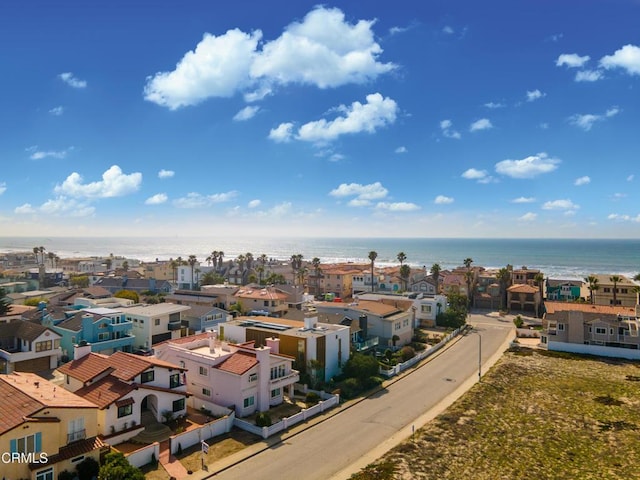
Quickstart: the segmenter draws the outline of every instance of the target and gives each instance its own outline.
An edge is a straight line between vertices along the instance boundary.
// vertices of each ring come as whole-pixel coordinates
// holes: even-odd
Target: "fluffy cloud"
[[[606,69],[623,68],[629,75],[640,75],[640,47],[629,44],[618,50],[612,55],[605,56],[601,58],[600,63],[601,66]]]
[[[496,163],[495,168],[497,173],[518,179],[526,179],[533,178],[542,174],[551,172],[555,170],[560,162],[559,159],[549,157],[546,153],[543,152],[536,155],[533,155],[520,160],[504,160]]]
[[[571,200],[567,199],[558,199],[560,200],[548,201],[542,205],[542,209],[547,210],[575,210],[580,208],[579,205],[574,204]]]
[[[203,195],[196,192],[190,192],[184,197],[179,198],[173,201],[173,205],[179,208],[198,208],[210,206],[217,203],[221,203],[230,201],[237,196],[238,192],[234,191],[208,195]]]
[[[531,203],[535,202],[537,200],[533,197],[519,197],[514,199],[510,202],[518,204]]]
[[[79,173],[74,172],[67,177],[63,183],[55,186],[54,190],[57,194],[66,195],[73,197],[98,198],[105,198],[123,196],[134,192],[138,190],[142,181],[142,174],[138,172],[130,174],[124,174],[119,166],[114,165],[102,174],[102,180],[89,183],[83,183],[83,178]]]
[[[453,130],[451,120],[445,119],[440,122],[440,126],[443,136],[447,137],[448,138],[460,139],[461,137],[460,133],[457,131]]]
[[[372,28],[374,21],[360,20],[354,24],[347,22],[343,12],[336,8],[318,7],[308,13],[301,22],[292,22],[277,39],[260,44],[263,33],[259,30],[248,34],[236,28],[218,36],[207,33],[193,51],[186,53],[172,72],[161,72],[148,78],[144,91],[145,99],[172,109],[193,105],[212,97],[229,97],[240,91],[245,91],[251,101],[260,99],[272,92],[272,86],[294,83],[311,85],[321,88],[335,87],[352,83],[362,84],[396,68],[395,64],[378,62],[382,49],[375,40]]]
[[[610,220],[621,221],[619,222],[626,221],[640,223],[640,214],[636,215],[635,217],[628,215],[615,214],[611,214],[606,217]]]
[[[538,216],[537,214],[532,212],[528,212],[517,219],[520,221],[527,222],[531,222],[536,220]]]
[[[617,115],[621,110],[617,107],[612,107],[603,114],[576,114],[568,118],[569,123],[582,129],[586,131],[590,130],[596,122],[599,122]]]
[[[544,97],[546,94],[537,89],[535,90],[526,92],[527,102],[531,102]]]
[[[454,202],[454,198],[445,196],[443,195],[439,195],[434,199],[434,203],[439,205],[446,204],[450,204]]]
[[[171,178],[175,175],[175,172],[171,170],[169,170],[161,169],[158,173],[158,178],[162,179]]]
[[[64,107],[60,106],[58,106],[51,109],[50,109],[48,113],[55,116],[61,116],[64,112]]]
[[[255,199],[248,202],[248,208],[252,208],[250,209],[256,208],[261,205],[261,200],[257,199]]]
[[[81,80],[74,76],[72,72],[67,72],[57,75],[61,80],[68,85],[74,88],[83,89],[81,88],[86,88],[87,84],[86,80]]]
[[[473,168],[471,168],[463,172],[461,176],[466,179],[471,180],[475,180],[479,183],[484,183],[484,184],[493,182],[494,178],[488,174],[487,170],[480,170]]]
[[[366,103],[354,102],[349,106],[340,105],[336,110],[345,114],[330,121],[323,119],[307,123],[301,126],[295,136],[297,140],[319,143],[331,142],[343,134],[352,134],[364,132],[373,133],[379,128],[395,122],[398,109],[396,102],[389,98],[384,98],[380,93],[374,93],[366,96]],[[286,122],[270,132],[269,137],[277,142],[288,141],[292,135],[292,124]]]
[[[487,102],[489,103],[485,103],[484,106],[490,109],[496,109],[505,107],[506,106],[502,103],[498,102]]]
[[[0,182],[0,195],[2,195],[7,189],[6,182]]]
[[[471,124],[470,129],[471,132],[485,130],[493,128],[493,126],[490,120],[486,118],[483,118],[476,121]]]
[[[340,184],[336,189],[330,191],[328,195],[340,198],[351,196],[357,197],[354,200],[367,202],[384,198],[388,195],[388,190],[379,182],[374,183],[365,185],[356,183],[345,184],[347,183]],[[362,205],[353,204],[352,206],[363,206],[364,202]]]
[[[578,68],[582,66],[589,61],[590,57],[588,56],[580,56],[576,54],[561,54],[556,61],[556,66],[562,66],[564,65],[571,68]]]
[[[628,175],[626,179],[629,182],[633,181],[635,176],[632,174],[630,175]]]
[[[375,209],[392,211],[397,212],[414,211],[420,209],[420,207],[414,203],[404,202],[397,202],[393,203],[385,202],[378,202]]]
[[[257,106],[246,106],[237,113],[233,118],[234,121],[245,121],[250,119],[254,117],[261,108]]]
[[[39,207],[35,208],[30,204],[26,203],[14,209],[14,213],[21,215],[26,214],[31,214],[42,213],[48,216],[60,216],[83,217],[92,216],[95,212],[95,208],[85,203],[79,202],[77,200],[63,196],[59,196],[54,199],[48,200]]]
[[[30,159],[35,160],[39,160],[43,159],[48,158],[62,159],[66,157],[69,152],[73,150],[73,147],[64,150],[58,151],[54,151],[50,150],[48,151],[43,150],[39,150],[37,146],[33,146],[26,149],[27,152],[31,152]]]
[[[152,196],[146,199],[144,203],[147,205],[157,205],[165,203],[168,199],[167,195],[163,193],[159,193]]]
[[[586,70],[582,71],[578,71],[576,74],[575,79],[576,82],[594,82],[600,80],[603,76],[602,72],[598,70]]]
[[[399,146],[401,147],[396,148],[395,153],[401,154],[402,153],[407,153],[408,151],[406,147],[402,146]]]
[[[592,181],[591,180],[589,176],[583,176],[578,178],[577,178],[574,183],[575,186],[580,186],[588,184]]]
[[[31,204],[27,203],[24,204],[15,208],[14,211],[15,214],[29,214],[36,213],[36,211],[32,206]]]

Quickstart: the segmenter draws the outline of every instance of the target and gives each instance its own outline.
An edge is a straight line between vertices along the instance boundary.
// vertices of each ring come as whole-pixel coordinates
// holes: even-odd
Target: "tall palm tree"
[[[472,304],[473,296],[472,287],[474,274],[472,270],[468,269],[464,274],[465,279],[467,286],[467,296],[468,304],[469,308],[470,308]]]
[[[315,287],[315,295],[319,295],[319,281],[320,269],[321,261],[318,257],[314,257],[311,262],[312,265],[314,269]]]
[[[222,251],[218,251],[217,254],[217,268],[221,268],[223,265],[224,252]]]
[[[438,263],[434,263],[431,267],[431,273],[435,283],[436,289],[436,294],[439,293],[439,278],[441,270],[441,268],[439,264]]]
[[[266,265],[268,261],[268,257],[267,255],[263,253],[258,258],[258,260],[264,268]]]
[[[404,291],[408,290],[408,285],[409,277],[411,273],[411,267],[406,264],[402,264],[399,271],[400,272],[400,276],[404,284]]]
[[[397,254],[397,258],[401,266],[402,266],[407,257],[405,253],[401,251]]]
[[[499,283],[500,287],[500,306],[501,310],[504,310],[506,304],[505,300],[506,294],[506,290],[510,281],[511,277],[511,273],[508,268],[503,267],[496,273],[496,277]]]
[[[590,275],[584,279],[588,283],[588,287],[590,294],[590,303],[594,305],[594,292],[598,290],[599,290],[599,282],[598,278],[594,275]]]
[[[54,252],[49,251],[47,254],[47,258],[49,259],[51,263],[51,267],[52,269],[54,268],[54,264],[55,258],[56,256]]]
[[[241,254],[236,258],[236,261],[238,264],[240,272],[243,272],[245,267],[246,259],[245,255]]]
[[[540,300],[541,302],[539,306],[537,314],[538,314],[538,318],[542,316],[542,308],[544,296],[544,274],[540,272],[534,276],[534,281],[538,287],[540,295]]]
[[[177,261],[172,258],[171,258],[169,262],[170,268],[172,269],[173,277],[174,289],[177,282],[177,273],[178,261]],[[109,270],[109,265],[107,267]]]
[[[254,257],[252,253],[251,252],[247,252],[245,255],[247,267],[250,271],[253,265]]]
[[[188,259],[187,261],[191,268],[190,267],[191,273],[191,282],[190,287],[193,291],[194,287],[194,267],[197,262],[197,258],[196,255],[189,255]]]
[[[37,247],[33,247],[33,252],[35,256],[35,260],[36,264],[39,264],[39,247],[35,246]]]
[[[471,267],[472,262],[473,264],[473,259],[468,257],[469,258],[464,259],[463,263],[464,265],[467,269],[468,271]]]
[[[294,286],[296,282],[296,278],[298,277],[298,270],[302,267],[302,263],[303,255],[301,254],[296,254],[292,255],[290,260],[291,264],[291,267],[293,271],[294,284]]]
[[[622,277],[618,275],[612,275],[609,279],[613,284],[613,306],[617,305],[617,285],[622,281]]]
[[[378,255],[376,251],[370,251],[368,255],[368,259],[370,260],[371,264],[371,290],[373,293],[374,289],[374,267],[375,261]]]

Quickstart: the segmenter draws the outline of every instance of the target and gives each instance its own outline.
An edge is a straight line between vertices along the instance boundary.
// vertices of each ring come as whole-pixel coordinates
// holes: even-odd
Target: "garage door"
[[[14,363],[14,371],[23,372],[29,372],[33,373],[51,369],[50,368],[50,357],[43,357]]]

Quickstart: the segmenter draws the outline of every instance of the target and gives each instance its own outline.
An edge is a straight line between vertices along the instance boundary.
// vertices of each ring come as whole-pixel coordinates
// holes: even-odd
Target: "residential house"
[[[83,342],[74,349],[74,360],[61,366],[58,371],[65,376],[63,384],[65,389],[97,405],[98,409],[97,427],[99,432],[107,442],[115,434],[121,442],[134,436],[142,430],[142,425],[152,422],[162,422],[165,418],[185,416],[187,395],[184,373],[186,369],[179,365],[160,360],[150,356],[141,356],[119,351],[109,356],[90,352],[92,346]]]
[[[447,298],[443,295],[428,295],[413,293],[403,296],[379,293],[363,293],[358,296],[358,301],[380,301],[384,303],[402,308],[406,310],[411,310],[413,328],[424,327],[431,327],[436,325],[436,318],[438,314],[445,311],[447,307]]]
[[[440,278],[442,278],[442,286],[441,290],[445,295],[456,294],[460,295],[467,296],[468,292],[467,283],[464,275],[459,273],[446,273],[440,272]]]
[[[626,277],[622,275],[618,275],[620,281],[616,283],[615,290],[615,304],[614,301],[614,283],[610,280],[614,275],[594,275],[598,281],[599,289],[593,292],[594,303],[598,305],[607,305],[636,306],[638,299],[638,295],[635,290],[636,284]]]
[[[74,305],[76,299],[81,298],[79,299],[101,300],[106,299],[112,296],[111,292],[99,286],[92,286],[85,288],[78,288],[64,291],[50,298],[50,304],[55,305]]]
[[[99,461],[101,454],[108,452],[109,447],[98,437],[97,422],[97,406],[91,402],[60,387],[32,373],[16,372],[6,375],[0,375],[0,449],[3,455],[1,471],[4,478],[11,479],[51,480],[59,478],[59,474],[64,471],[74,472],[77,465],[87,458]],[[17,461],[8,461],[9,455],[22,454]]]
[[[580,280],[564,279],[546,279],[546,299],[552,301],[573,301],[582,298],[582,289],[584,285],[584,282]]]
[[[490,270],[480,269],[477,274],[473,297],[474,297],[473,303],[474,307],[479,308],[495,310],[501,308],[501,287],[496,275],[498,271]]]
[[[507,301],[508,309],[511,310],[538,313],[542,304],[542,299],[539,287],[528,284],[521,283],[519,284],[514,284],[507,288]]]
[[[130,290],[139,293],[149,291],[153,293],[169,293],[172,289],[171,283],[165,280],[157,280],[153,278],[131,278],[127,275],[123,275],[122,277],[101,277],[92,285],[96,286],[100,286],[108,290],[113,294],[121,290]]]
[[[311,290],[317,295],[333,294],[339,298],[346,298],[352,296],[354,277],[360,277],[362,269],[353,265],[345,264],[337,264],[333,265],[322,265],[319,278],[315,278],[315,272],[311,271],[309,282],[314,288]],[[318,282],[318,289],[315,289],[316,282]]]
[[[438,286],[432,275],[424,275],[424,271],[422,275],[416,275],[412,280],[409,286],[409,290],[416,293],[421,293],[427,295],[436,295],[439,291]]]
[[[536,282],[535,279],[537,275],[541,273],[541,271],[537,269],[530,269],[523,265],[521,269],[513,269],[511,273],[511,284],[524,284],[528,285],[535,286]]]
[[[289,307],[288,302],[289,296],[284,292],[274,287],[270,287],[256,288],[249,286],[238,289],[235,293],[234,297],[236,301],[241,304],[243,312],[253,312],[260,315],[280,317],[287,313]]]
[[[545,305],[545,312],[542,324],[541,345],[551,350],[624,358],[640,360],[640,305],[632,307],[600,305],[547,301]]]
[[[22,320],[13,320],[7,323],[0,323],[0,373],[10,373],[14,371],[27,372],[39,372],[56,368],[58,364],[58,360],[62,354],[60,347],[60,335],[50,329],[40,324]]]
[[[173,295],[168,295],[165,301],[187,305],[207,305],[221,308],[229,311],[229,307],[234,304],[236,300],[234,296],[239,287],[234,285],[224,284],[220,285],[203,285],[199,291],[187,290],[176,290]]]
[[[157,343],[170,339],[174,339],[186,335],[187,331],[187,326],[183,326],[182,321],[185,314],[190,308],[189,306],[166,303],[159,303],[150,305],[138,305],[122,308],[122,312],[126,317],[126,322],[133,322],[133,327],[132,332],[136,339],[134,344],[139,348],[148,348]]]
[[[38,308],[31,306],[20,305],[14,304],[10,304],[7,311],[5,315],[0,316],[0,323],[7,323],[13,320],[17,320],[22,319],[23,315],[27,315],[31,312],[34,312]]]
[[[314,306],[318,313],[336,313],[353,318],[358,318],[362,315],[367,316],[368,333],[380,338],[380,346],[402,346],[411,342],[413,334],[413,320],[412,301],[398,300],[389,302],[383,301],[358,300],[348,304],[344,303],[316,302]]]
[[[294,368],[300,372],[307,373],[312,370],[317,379],[327,381],[342,372],[342,368],[349,357],[350,334],[348,326],[340,325],[332,325],[318,322],[316,317],[306,318],[302,321],[279,318],[255,316],[257,317],[239,317],[231,321],[219,325],[219,339],[238,344],[254,341],[256,346],[268,346],[267,338],[276,338],[280,340],[278,351],[282,354],[290,356],[295,359]]]
[[[194,306],[192,305],[188,311],[186,311],[183,317],[183,322],[188,324],[189,335],[207,331],[216,330],[218,325],[223,322],[230,321],[233,317],[230,313],[225,310],[215,307],[204,306],[198,305]]]
[[[154,278],[157,280],[165,280],[171,282],[173,282],[175,278],[175,273],[171,261],[161,261],[157,260],[154,262],[145,262],[142,267],[143,268],[144,276],[147,278]]]
[[[292,368],[293,358],[279,353],[280,340],[276,338],[266,338],[266,346],[255,347],[253,341],[235,345],[220,341],[212,331],[174,340],[169,340],[156,346],[154,350],[157,358],[173,363],[178,363],[187,369],[186,380],[190,396],[188,405],[197,409],[204,407],[210,410],[218,410],[212,406],[233,407],[238,417],[244,417],[282,403],[286,395],[292,399],[294,392],[294,385],[299,379],[299,372]]]

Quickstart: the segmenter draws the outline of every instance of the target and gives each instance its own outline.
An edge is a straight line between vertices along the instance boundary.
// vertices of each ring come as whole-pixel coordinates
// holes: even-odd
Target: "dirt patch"
[[[262,438],[242,430],[234,428],[230,433],[218,436],[206,441],[209,445],[209,450],[205,457],[205,463],[210,464],[225,457],[233,454],[253,444],[263,441]],[[176,456],[187,470],[197,471],[201,469],[202,459],[201,447],[199,444],[183,450],[183,453]]]

